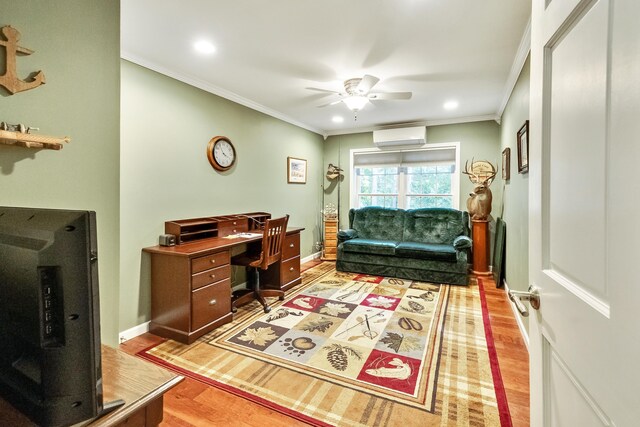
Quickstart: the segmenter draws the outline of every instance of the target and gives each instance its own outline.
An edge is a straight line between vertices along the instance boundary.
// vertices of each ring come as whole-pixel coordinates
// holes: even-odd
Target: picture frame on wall
[[[287,171],[288,183],[302,184],[306,184],[307,176],[307,160],[291,157],[287,157]]]
[[[509,180],[510,178],[510,159],[511,151],[509,147],[506,147],[502,152],[502,179],[505,180]]]
[[[530,121],[526,120],[523,126],[519,130],[517,134],[517,143],[518,165],[518,173],[524,174],[528,172],[529,163],[528,159],[529,151],[529,131],[528,133],[529,126],[529,122]]]

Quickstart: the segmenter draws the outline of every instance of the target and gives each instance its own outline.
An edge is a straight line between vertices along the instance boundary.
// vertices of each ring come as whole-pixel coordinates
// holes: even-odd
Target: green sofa
[[[468,285],[468,258],[472,244],[470,237],[468,212],[453,209],[430,208],[407,210],[376,207],[349,210],[349,229],[338,232],[337,270],[439,283]]]

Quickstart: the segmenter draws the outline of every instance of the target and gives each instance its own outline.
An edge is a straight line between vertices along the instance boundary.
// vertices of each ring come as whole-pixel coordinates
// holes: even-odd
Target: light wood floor
[[[164,398],[164,420],[161,426],[248,426],[257,427],[302,426],[306,424],[226,392],[191,379],[186,379],[167,393]],[[529,426],[529,391],[528,352],[503,289],[497,289],[493,280],[483,279],[490,319],[501,372],[506,391],[510,411],[514,427]],[[147,333],[119,345],[120,349],[128,353],[134,354],[163,340],[160,337]],[[303,270],[311,267],[317,263],[313,261],[302,266]]]

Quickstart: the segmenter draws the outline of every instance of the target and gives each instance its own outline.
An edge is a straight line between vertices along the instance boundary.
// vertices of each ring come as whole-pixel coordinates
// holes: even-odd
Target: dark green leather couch
[[[337,270],[432,282],[464,285],[468,284],[468,257],[472,243],[470,237],[468,213],[454,209],[434,208],[407,210],[376,207],[349,210],[349,229],[338,232]]]

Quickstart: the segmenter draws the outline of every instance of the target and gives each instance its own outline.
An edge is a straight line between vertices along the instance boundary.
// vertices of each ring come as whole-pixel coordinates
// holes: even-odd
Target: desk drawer
[[[229,264],[208,270],[192,275],[191,283],[192,285],[192,290],[200,288],[207,285],[230,277],[230,265]]]
[[[222,221],[218,222],[218,237],[224,237],[229,235],[248,231],[248,218],[243,218],[241,219],[237,219]]]
[[[295,256],[300,256],[300,233],[285,236],[282,259],[286,260]]]
[[[193,274],[197,273],[219,266],[226,264],[229,264],[229,251],[222,251],[205,256],[197,258],[192,259],[191,264],[191,273]]]
[[[231,312],[231,288],[229,279],[225,279],[201,288],[192,292],[191,301],[191,330],[194,331],[218,319]]]
[[[300,276],[300,257],[298,256],[282,262],[281,269],[281,283],[284,284],[288,283],[296,279]]]

